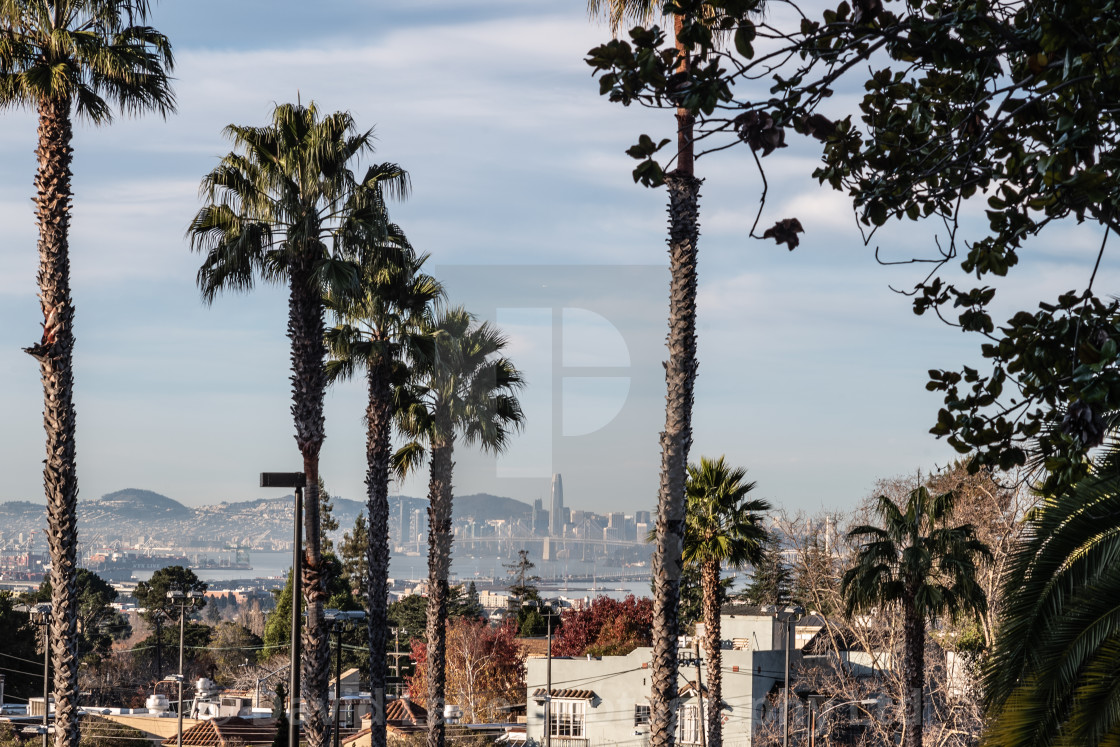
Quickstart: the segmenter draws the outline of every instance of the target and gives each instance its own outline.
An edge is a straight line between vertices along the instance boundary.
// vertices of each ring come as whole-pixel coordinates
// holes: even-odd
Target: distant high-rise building
[[[398,542],[402,545],[410,541],[410,525],[411,513],[408,509],[405,500],[399,501],[399,522],[400,524]]]
[[[637,523],[642,523],[649,524],[650,522],[651,515],[649,511],[636,511],[634,515],[635,521]]]
[[[427,541],[428,528],[427,511],[423,509],[414,509],[411,514],[410,530],[411,528],[410,542],[417,542],[421,544]]]
[[[557,473],[552,476],[551,486],[549,520],[549,536],[561,536],[563,533],[563,528],[564,510],[562,480],[561,475]]]
[[[538,498],[534,501],[532,513],[532,531],[534,535],[541,536],[547,535],[548,531],[549,522],[548,518],[549,512],[543,509],[543,500]]]

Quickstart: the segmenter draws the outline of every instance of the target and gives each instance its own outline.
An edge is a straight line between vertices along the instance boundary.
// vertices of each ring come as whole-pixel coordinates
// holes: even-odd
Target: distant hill
[[[136,515],[154,519],[190,519],[194,514],[194,510],[166,496],[148,490],[129,488],[104,495],[99,499],[83,502],[82,509],[97,509],[128,513],[137,511]]]
[[[130,488],[78,503],[79,537],[86,546],[95,547],[116,542],[195,546],[214,546],[233,543],[268,548],[272,542],[287,542],[290,536],[293,504],[291,494],[250,500],[194,507],[188,507],[171,498],[149,490]],[[455,521],[473,520],[480,523],[496,519],[529,518],[533,508],[528,504],[514,499],[486,494],[455,496],[453,511]],[[0,502],[0,551],[9,552],[16,548],[13,542],[19,534],[44,529],[46,525],[46,506],[25,501]],[[334,518],[339,522],[339,533],[351,529],[358,514],[366,508],[364,502],[334,497]],[[408,496],[389,496],[390,516],[396,518],[403,504],[405,511],[426,508],[427,500]]]
[[[472,516],[476,522],[484,522],[497,519],[526,518],[531,517],[532,511],[532,505],[514,499],[481,493],[464,496],[455,496],[453,504],[453,514],[456,519],[464,519]]]

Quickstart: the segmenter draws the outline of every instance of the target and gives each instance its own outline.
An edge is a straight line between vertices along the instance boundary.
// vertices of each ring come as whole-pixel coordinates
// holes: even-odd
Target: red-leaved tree
[[[502,706],[525,702],[524,654],[515,640],[516,628],[511,623],[495,628],[482,619],[461,616],[448,622],[446,643],[447,703],[461,706],[464,721],[471,723],[487,723],[507,720],[508,714],[501,710]],[[428,691],[427,645],[418,639],[413,639],[411,655],[415,663],[414,673],[408,680],[410,698],[424,705]]]
[[[562,614],[560,627],[553,642],[553,656],[612,655],[626,655],[636,648],[651,645],[653,605],[652,599],[630,595],[620,601],[604,596],[597,597],[588,606],[578,610],[567,610]]]

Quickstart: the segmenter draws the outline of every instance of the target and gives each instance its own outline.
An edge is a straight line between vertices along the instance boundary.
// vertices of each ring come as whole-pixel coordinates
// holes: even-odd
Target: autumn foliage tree
[[[583,656],[626,655],[636,648],[651,645],[653,606],[652,599],[630,595],[621,601],[602,596],[598,597],[589,605],[581,609],[566,610],[561,617],[561,626],[553,644],[553,656]]]
[[[451,621],[447,627],[446,650],[446,701],[461,707],[464,721],[471,723],[487,723],[503,721],[508,717],[501,707],[525,701],[524,654],[515,640],[516,630],[512,624],[492,628],[484,619],[461,617]],[[414,673],[408,680],[410,698],[425,705],[428,691],[428,658],[427,643],[415,638],[412,644],[412,657],[415,663]]]

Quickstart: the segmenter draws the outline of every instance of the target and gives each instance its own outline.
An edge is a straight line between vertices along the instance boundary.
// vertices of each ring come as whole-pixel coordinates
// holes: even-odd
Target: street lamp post
[[[783,713],[783,747],[789,747],[790,717],[789,709],[790,679],[790,665],[791,649],[794,643],[793,628],[792,623],[799,619],[805,610],[799,606],[785,607],[783,611],[787,614],[785,621],[785,638],[784,647],[785,651]]]
[[[203,597],[202,592],[192,590],[185,593],[180,590],[172,590],[167,592],[167,598],[180,609],[179,661],[179,669],[177,677],[178,684],[177,727],[177,747],[182,747],[183,721],[183,684],[185,679],[184,670],[184,655],[185,611],[188,606],[193,607],[196,600]]]
[[[299,674],[302,594],[302,572],[301,563],[302,541],[303,490],[306,484],[306,476],[303,472],[287,473],[271,473],[261,472],[260,477],[260,487],[293,488],[295,497],[293,541],[292,582],[293,586],[292,599],[291,640],[290,650],[289,721],[288,744],[292,747],[297,747],[299,743],[299,726],[300,672]]]
[[[343,630],[349,627],[352,621],[365,619],[366,615],[363,610],[343,611],[328,609],[324,611],[324,617],[336,635],[336,671],[335,694],[335,706],[332,722],[334,747],[340,747],[340,719],[341,697],[342,652],[341,635]]]

